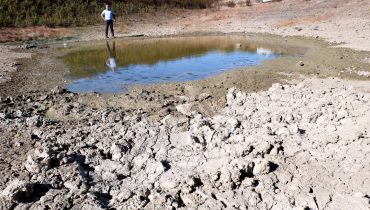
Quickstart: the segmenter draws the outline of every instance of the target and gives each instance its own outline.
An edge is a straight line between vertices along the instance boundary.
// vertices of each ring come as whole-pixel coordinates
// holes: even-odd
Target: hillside
[[[0,3],[0,27],[45,25],[50,26],[78,26],[92,24],[99,18],[99,14],[104,6],[105,1],[100,0],[96,1],[88,0],[58,0],[54,1],[38,0],[2,0]],[[143,13],[160,9],[173,8],[205,8],[210,6],[217,0],[134,0],[118,0],[112,2],[115,8],[115,12],[119,15],[126,15],[134,13]]]

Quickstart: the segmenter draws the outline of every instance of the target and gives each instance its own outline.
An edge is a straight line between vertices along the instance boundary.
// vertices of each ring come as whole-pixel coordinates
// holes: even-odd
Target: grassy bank
[[[98,0],[55,0],[51,1],[47,0],[0,0],[0,27],[19,26],[17,27],[38,25],[57,26],[77,26],[95,24],[101,12],[104,7],[104,1]],[[120,16],[136,13],[143,13],[153,11],[160,9],[183,8],[205,8],[210,7],[215,0],[123,0],[117,0],[112,2],[114,11]]]

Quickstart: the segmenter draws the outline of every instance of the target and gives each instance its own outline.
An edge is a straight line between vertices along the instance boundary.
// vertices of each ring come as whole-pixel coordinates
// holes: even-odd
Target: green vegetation
[[[100,0],[0,0],[0,26],[27,26],[36,25],[59,26],[78,26],[92,24],[96,23],[100,14],[104,7],[104,1]],[[114,11],[120,16],[136,13],[143,13],[165,8],[205,8],[210,7],[216,0],[117,0],[112,2]]]

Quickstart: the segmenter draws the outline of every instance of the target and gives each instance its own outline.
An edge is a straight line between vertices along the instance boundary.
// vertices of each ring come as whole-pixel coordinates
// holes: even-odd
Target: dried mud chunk
[[[255,164],[253,169],[253,173],[254,175],[258,175],[267,174],[273,171],[277,167],[276,164],[273,163],[269,161],[265,160],[259,160],[255,161]]]
[[[28,203],[38,201],[51,187],[50,185],[46,184],[35,183],[23,181],[17,179],[12,181],[11,181],[6,188],[2,191],[1,196],[2,197],[3,197],[9,201],[17,203]]]

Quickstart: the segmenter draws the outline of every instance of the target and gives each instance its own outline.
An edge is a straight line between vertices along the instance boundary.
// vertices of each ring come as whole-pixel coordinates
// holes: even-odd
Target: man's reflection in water
[[[106,64],[113,72],[116,71],[117,67],[116,58],[116,54],[115,43],[113,40],[113,47],[111,50],[109,42],[106,42],[106,46],[109,58],[107,59]]]

